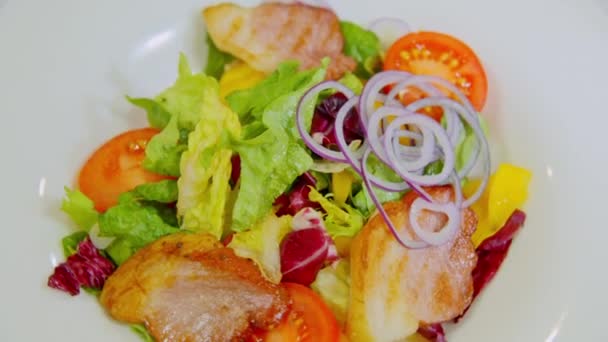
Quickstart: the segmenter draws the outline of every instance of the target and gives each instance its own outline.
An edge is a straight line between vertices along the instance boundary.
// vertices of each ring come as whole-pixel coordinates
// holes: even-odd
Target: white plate
[[[451,341],[608,341],[608,331],[603,322],[608,305],[606,197],[608,191],[606,139],[608,126],[606,100],[608,93],[608,4],[605,0],[419,1],[376,0],[372,1],[333,1],[340,16],[364,24],[378,16],[399,15],[415,28],[445,31],[463,39],[475,48],[485,64],[491,85],[487,112],[494,136],[500,141],[501,159],[529,167],[534,173],[526,227],[517,238],[502,269],[466,317],[448,336]],[[64,184],[69,184],[86,156],[103,141],[126,128],[145,125],[143,114],[128,105],[122,95],[151,95],[173,82],[179,50],[187,53],[195,69],[203,65],[206,50],[199,10],[208,1],[67,1],[0,0],[0,104],[2,132],[0,143],[2,222],[0,269],[0,341],[138,341],[131,332],[107,318],[97,303],[87,294],[74,298],[46,287],[45,282],[54,265],[62,259],[59,240],[71,227],[59,209]]]

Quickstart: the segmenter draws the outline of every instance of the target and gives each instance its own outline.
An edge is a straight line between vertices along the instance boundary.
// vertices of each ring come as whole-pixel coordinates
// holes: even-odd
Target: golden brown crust
[[[252,261],[236,256],[231,249],[223,247],[213,236],[206,234],[175,234],[160,239],[139,251],[123,264],[107,281],[100,298],[102,304],[115,319],[131,323],[144,324],[158,341],[228,341],[236,338],[251,327],[266,328],[277,324],[288,310],[289,297],[282,288],[267,281]]]
[[[471,273],[476,263],[476,254],[470,238],[477,224],[475,216],[468,208],[462,212],[460,233],[445,245],[417,250],[406,249],[397,242],[386,226],[382,217],[377,215],[371,219],[353,241],[351,252],[351,305],[347,322],[347,332],[351,339],[365,341],[402,339],[416,331],[419,323],[430,323],[446,321],[459,315],[471,303],[473,287]],[[412,233],[409,223],[408,213],[412,198],[407,196],[403,200],[384,204],[385,209],[398,229]],[[427,212],[422,214],[422,226],[426,229],[436,229],[444,220],[440,214]],[[451,189],[444,187],[428,189],[432,197],[443,202],[453,196]]]
[[[354,70],[356,63],[352,58],[342,55],[344,41],[337,16],[330,10],[298,3],[287,4],[279,3],[266,3],[253,8],[246,8],[233,4],[223,3],[218,5],[208,7],[203,10],[203,16],[206,23],[208,32],[214,42],[221,50],[226,51],[243,60],[255,69],[268,73],[274,71],[280,63],[289,60],[299,60],[301,69],[308,69],[319,66],[323,57],[330,57],[332,61],[328,69],[327,77],[334,79],[341,77],[345,72]]]

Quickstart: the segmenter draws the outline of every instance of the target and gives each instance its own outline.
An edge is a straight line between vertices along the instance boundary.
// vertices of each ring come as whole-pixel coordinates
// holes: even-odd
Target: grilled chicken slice
[[[353,59],[342,54],[344,42],[338,19],[331,10],[298,3],[266,3],[253,8],[246,8],[228,2],[203,9],[203,15],[209,35],[219,48],[243,60],[255,69],[268,73],[274,71],[281,62],[288,60],[300,60],[302,70],[320,65],[321,58],[330,57],[332,61],[329,67],[327,77],[333,79],[341,77],[345,72],[354,70],[356,63]]]
[[[139,251],[122,265],[106,282],[100,298],[102,304],[115,319],[134,324],[144,324],[157,341],[228,341],[239,340],[250,329],[269,329],[280,321],[289,308],[289,295],[280,287],[267,281],[253,262],[235,255],[231,249],[225,248],[209,234],[175,234],[160,239]]]
[[[429,323],[442,322],[454,318],[463,312],[472,301],[473,283],[471,273],[477,261],[474,245],[471,241],[471,236],[476,227],[477,221],[473,212],[467,209],[462,212],[461,230],[451,241],[441,246],[415,250],[405,248],[398,243],[385,224],[381,216],[377,215],[371,219],[353,241],[351,252],[351,298],[346,329],[351,341],[399,341],[416,332],[420,323]],[[403,200],[383,205],[396,227],[413,234],[409,221],[409,209],[415,196],[406,196]],[[427,211],[420,214],[420,223],[423,229],[435,230],[444,225],[446,218],[441,214]],[[453,190],[449,187],[428,188],[429,194],[436,200],[444,202],[453,197]]]

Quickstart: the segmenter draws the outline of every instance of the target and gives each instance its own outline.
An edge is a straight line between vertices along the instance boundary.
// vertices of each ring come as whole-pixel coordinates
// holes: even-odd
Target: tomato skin
[[[285,341],[312,342],[337,342],[341,340],[341,334],[340,327],[338,323],[330,309],[316,293],[306,286],[294,283],[282,283],[282,285],[287,291],[292,299],[292,310],[286,320],[277,327],[266,333],[263,339],[264,342],[281,342]]]
[[[170,178],[166,176],[155,174],[143,169],[142,164],[145,157],[145,147],[148,141],[159,132],[156,128],[143,128],[125,132],[112,138],[97,149],[89,158],[80,171],[78,178],[78,188],[95,203],[95,209],[102,213],[117,203],[119,195],[132,189],[138,185]]]
[[[487,80],[485,72],[479,59],[471,48],[458,39],[443,33],[421,31],[407,34],[394,43],[387,52],[384,66],[384,70],[401,70],[418,74],[439,76],[455,84],[469,99],[476,110],[481,111],[485,103],[487,95]]]

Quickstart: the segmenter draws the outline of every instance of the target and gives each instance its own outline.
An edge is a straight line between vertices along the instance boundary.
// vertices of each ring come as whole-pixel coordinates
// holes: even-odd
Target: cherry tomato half
[[[384,66],[384,70],[402,70],[417,74],[439,76],[455,84],[468,98],[475,109],[480,112],[485,103],[487,94],[487,81],[484,69],[479,59],[470,47],[456,38],[441,33],[421,31],[408,34],[396,41],[389,49],[386,56]]]
[[[103,212],[117,203],[119,195],[132,189],[138,185],[162,180],[170,177],[155,174],[143,169],[142,162],[145,157],[145,148],[149,140],[160,131],[152,128],[144,128],[125,132],[113,138],[105,143],[92,154],[81,170],[78,179],[79,189],[95,203],[95,207],[98,211]]]

